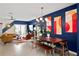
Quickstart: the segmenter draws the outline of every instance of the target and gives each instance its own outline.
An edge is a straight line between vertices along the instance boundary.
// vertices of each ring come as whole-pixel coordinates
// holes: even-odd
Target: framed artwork
[[[58,17],[54,17],[54,34],[62,34],[62,20],[61,16],[56,16]]]
[[[75,9],[65,12],[65,31],[68,32],[77,32],[77,9]]]
[[[47,32],[51,32],[52,30],[52,26],[51,21],[52,23],[52,18],[53,17],[49,16],[45,18],[46,22],[46,30]]]

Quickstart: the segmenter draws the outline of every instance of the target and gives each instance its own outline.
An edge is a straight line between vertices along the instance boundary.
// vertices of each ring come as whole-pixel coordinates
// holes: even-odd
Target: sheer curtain
[[[16,24],[15,27],[15,33],[21,36],[23,36],[27,35],[27,25],[22,25]]]

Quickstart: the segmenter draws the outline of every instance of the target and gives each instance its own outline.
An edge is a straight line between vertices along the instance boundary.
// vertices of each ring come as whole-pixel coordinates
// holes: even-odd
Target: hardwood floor
[[[6,45],[2,44],[0,44],[0,56],[53,56],[49,54],[46,55],[43,49],[42,51],[40,48],[33,48],[32,44],[28,39],[28,41],[21,43],[18,44],[14,43],[7,43]],[[55,56],[58,56],[58,54],[55,54]]]

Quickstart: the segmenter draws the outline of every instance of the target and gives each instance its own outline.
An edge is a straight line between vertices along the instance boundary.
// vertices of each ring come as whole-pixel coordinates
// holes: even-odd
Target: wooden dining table
[[[52,47],[53,54],[54,56],[55,48],[56,50],[57,46],[61,46],[62,48],[61,49],[62,51],[61,52],[63,56],[65,54],[64,50],[65,51],[64,49],[66,48],[64,46],[66,45],[67,52],[68,50],[68,46],[66,42],[68,42],[64,39],[57,38],[49,37],[40,37],[38,41],[40,43],[38,45],[46,50],[51,50]],[[68,54],[69,56],[69,51]]]
[[[50,37],[40,37],[38,41],[36,42],[38,42],[37,45],[38,46],[39,46],[45,49],[46,50],[51,50],[52,48],[53,53],[52,53],[54,56],[54,52],[55,44],[56,44],[62,41],[62,39]]]
[[[55,44],[53,43],[58,43],[62,41],[63,41],[63,40],[59,38],[47,37],[41,37],[40,36],[39,41],[45,42],[49,42]]]

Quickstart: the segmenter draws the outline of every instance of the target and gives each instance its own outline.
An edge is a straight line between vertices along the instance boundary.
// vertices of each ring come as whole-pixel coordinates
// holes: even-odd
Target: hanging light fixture
[[[43,15],[43,11],[44,7],[41,7],[41,17],[37,18],[36,19],[37,22],[41,22],[40,21],[44,22],[44,20],[42,16],[43,16],[42,13]]]
[[[43,11],[44,7],[41,7],[41,16],[43,16]]]
[[[43,11],[44,7],[41,7],[41,16],[43,16],[42,13],[43,15]],[[40,17],[40,21],[44,22],[44,21],[43,17]]]

